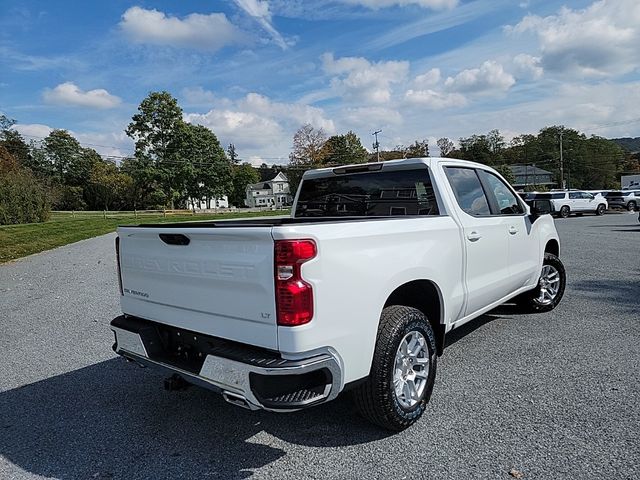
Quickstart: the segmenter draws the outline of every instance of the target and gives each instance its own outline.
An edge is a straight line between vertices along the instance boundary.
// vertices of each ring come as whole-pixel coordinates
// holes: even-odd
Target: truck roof
[[[329,174],[352,173],[368,171],[396,169],[400,170],[407,168],[413,168],[420,164],[430,166],[438,161],[452,161],[461,164],[468,164],[468,166],[477,166],[477,163],[454,158],[432,157],[412,158],[391,160],[380,162],[374,162],[359,164],[353,164],[315,169],[306,171],[303,176],[304,179],[327,176]],[[484,164],[483,167],[489,167]]]

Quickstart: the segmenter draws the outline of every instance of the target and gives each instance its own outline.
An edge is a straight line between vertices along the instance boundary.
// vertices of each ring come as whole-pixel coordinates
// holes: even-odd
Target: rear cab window
[[[431,178],[427,167],[414,169],[349,173],[342,173],[327,177],[304,179],[296,206],[295,217],[367,217],[428,216],[439,215],[439,210]]]

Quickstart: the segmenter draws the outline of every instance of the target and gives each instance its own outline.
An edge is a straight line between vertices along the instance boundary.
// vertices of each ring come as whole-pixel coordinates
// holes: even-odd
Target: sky
[[[257,164],[287,163],[295,130],[307,122],[330,135],[355,131],[370,151],[377,130],[382,150],[428,138],[432,155],[437,155],[436,139],[444,136],[454,139],[499,129],[507,139],[551,125],[565,125],[591,135],[610,137],[640,136],[640,1],[634,0],[317,0],[144,1],[0,0],[0,112],[18,121],[15,127],[29,140],[45,137],[52,128],[68,129],[83,144],[114,158],[133,154],[133,143],[123,132],[142,99],[151,91],[167,90],[177,98],[187,121],[211,127],[224,147],[233,142],[241,159]]]

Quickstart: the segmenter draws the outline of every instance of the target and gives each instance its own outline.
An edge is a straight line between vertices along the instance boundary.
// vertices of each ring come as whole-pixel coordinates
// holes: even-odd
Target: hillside
[[[640,151],[640,137],[631,138],[629,137],[625,137],[623,138],[615,138],[610,140],[614,142],[626,150],[630,152],[636,152]]]

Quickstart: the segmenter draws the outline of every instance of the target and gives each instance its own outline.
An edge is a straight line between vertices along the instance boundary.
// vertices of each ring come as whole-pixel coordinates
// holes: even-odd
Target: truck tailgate
[[[120,259],[123,293],[121,304],[124,313],[201,333],[277,350],[277,332],[274,290],[274,244],[270,227],[183,228],[172,226],[171,228],[155,227],[119,227],[118,232],[120,247]]]

